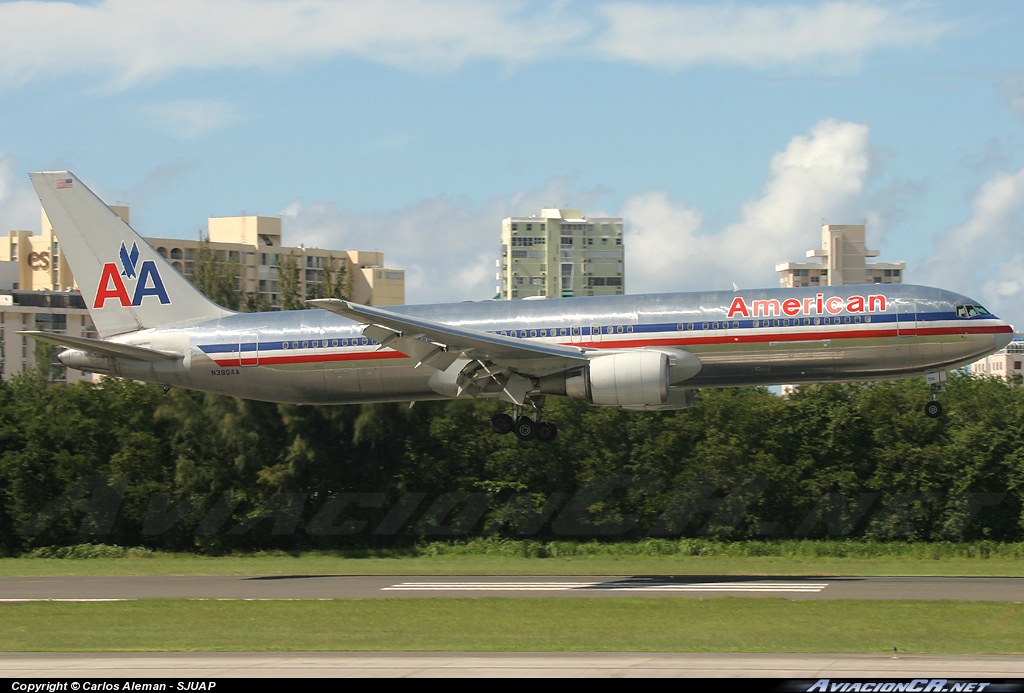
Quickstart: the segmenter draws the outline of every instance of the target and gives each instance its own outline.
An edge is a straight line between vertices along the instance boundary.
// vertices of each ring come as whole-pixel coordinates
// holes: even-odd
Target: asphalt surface
[[[0,655],[0,677],[11,679],[47,678],[52,680],[81,678],[126,680],[160,678],[172,682],[184,679],[221,678],[346,678],[350,677],[469,678],[498,677],[599,678],[665,677],[809,679],[808,685],[823,676],[838,679],[870,678],[886,680],[956,678],[977,681],[1024,678],[1024,658],[1004,656],[915,656],[819,654],[625,653],[161,653],[121,654],[117,653],[21,653]]]
[[[215,599],[229,600],[280,599],[455,598],[477,597],[562,598],[670,597],[687,598],[730,596],[799,599],[1014,601],[1024,601],[1024,578],[1006,577],[823,577],[651,576],[350,576],[169,576],[103,577],[0,577],[0,602],[51,600]]]

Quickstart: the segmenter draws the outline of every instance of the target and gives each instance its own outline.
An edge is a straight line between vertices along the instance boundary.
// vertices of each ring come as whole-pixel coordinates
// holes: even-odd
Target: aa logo
[[[93,308],[102,308],[108,299],[117,299],[122,307],[139,307],[147,296],[156,296],[161,304],[169,304],[170,300],[167,294],[155,262],[151,260],[144,261],[138,266],[140,251],[134,241],[130,252],[122,242],[119,254],[121,269],[113,262],[104,264],[98,286]],[[130,296],[124,280],[135,281],[134,290]]]

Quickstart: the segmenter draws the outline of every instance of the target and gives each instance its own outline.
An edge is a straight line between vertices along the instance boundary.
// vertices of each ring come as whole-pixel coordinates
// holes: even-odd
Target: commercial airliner
[[[66,349],[57,356],[68,368],[271,402],[327,404],[496,397],[510,404],[512,414],[499,413],[490,420],[493,432],[544,441],[555,439],[557,428],[540,416],[546,397],[554,394],[632,410],[670,410],[692,406],[696,388],[886,379],[926,375],[933,391],[924,413],[937,418],[943,410],[937,398],[945,373],[1004,347],[1012,340],[1013,328],[970,298],[940,289],[907,285],[872,285],[476,302],[379,308],[331,298],[308,301],[317,310],[235,313],[208,300],[80,181],[67,171],[29,174],[87,304],[99,338],[31,331],[20,333]]]

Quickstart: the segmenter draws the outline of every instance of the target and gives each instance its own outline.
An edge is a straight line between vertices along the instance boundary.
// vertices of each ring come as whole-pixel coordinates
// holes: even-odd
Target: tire
[[[519,439],[525,441],[534,440],[537,436],[537,430],[538,426],[530,419],[526,417],[520,417],[516,422],[513,430]]]
[[[557,435],[557,428],[554,424],[546,422],[537,423],[537,439],[542,442],[549,442],[554,440]]]
[[[929,401],[924,408],[924,413],[931,418],[937,418],[941,416],[943,408],[940,402],[936,401]]]
[[[490,427],[492,432],[501,435],[507,434],[511,432],[515,424],[511,416],[505,413],[498,413],[493,416],[490,421]]]

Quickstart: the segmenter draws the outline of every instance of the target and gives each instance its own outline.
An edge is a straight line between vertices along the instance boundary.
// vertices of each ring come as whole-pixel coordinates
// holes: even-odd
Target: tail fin
[[[30,173],[32,182],[61,245],[61,253],[73,273],[100,336],[105,337],[138,330],[220,317],[231,313],[208,299],[165,260],[75,176],[68,172]]]

